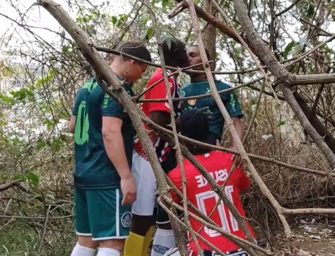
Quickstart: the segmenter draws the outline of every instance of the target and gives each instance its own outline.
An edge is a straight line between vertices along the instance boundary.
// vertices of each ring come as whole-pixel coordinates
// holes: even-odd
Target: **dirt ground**
[[[296,256],[335,256],[335,221],[330,221],[326,223],[319,224],[313,219],[309,221],[304,220],[300,220],[298,225],[292,228],[293,233],[294,231],[294,236],[288,238],[282,235],[277,235],[272,237],[271,241],[273,249],[275,256],[285,256],[289,255]]]

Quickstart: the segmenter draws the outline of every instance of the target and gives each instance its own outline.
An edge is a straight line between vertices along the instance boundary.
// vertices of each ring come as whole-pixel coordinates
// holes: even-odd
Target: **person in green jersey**
[[[216,144],[218,140],[220,140],[222,133],[224,124],[224,120],[220,111],[213,97],[210,96],[196,99],[191,99],[182,102],[182,111],[189,109],[196,109],[200,110],[206,114],[209,120],[209,130],[211,139],[210,140],[212,144]],[[180,96],[185,97],[196,96],[210,93],[211,92],[207,78],[205,73],[189,73],[191,79],[191,83],[182,86],[180,90]],[[240,138],[242,138],[243,130],[243,125],[241,119],[243,116],[240,105],[234,93],[232,92],[220,93],[222,101],[231,117],[235,128]],[[190,66],[191,65],[202,63],[198,46],[194,45],[187,48],[187,52]],[[229,85],[218,80],[215,80],[215,84],[218,91],[229,89]],[[236,149],[236,141],[231,137],[231,147]],[[193,69],[203,70],[203,65],[198,65]],[[208,56],[207,50],[206,52]]]
[[[75,146],[74,191],[76,233],[78,237],[78,243],[74,246],[71,256],[93,256],[97,252],[97,256],[119,256],[123,250],[124,242],[128,234],[131,221],[131,205],[136,198],[136,187],[134,178],[130,171],[135,131],[128,115],[118,101],[105,93],[97,83],[96,79],[90,79],[79,91],[68,128],[74,132]],[[151,62],[150,52],[140,43],[136,42],[128,42],[119,47],[121,54],[113,57],[110,68],[124,84],[124,89],[132,96],[131,85],[143,74],[148,66],[142,62],[133,60],[122,55],[122,52]]]

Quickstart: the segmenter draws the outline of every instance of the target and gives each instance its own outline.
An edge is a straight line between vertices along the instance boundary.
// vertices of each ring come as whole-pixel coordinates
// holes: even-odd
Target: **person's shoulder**
[[[94,88],[92,88],[90,95],[91,93],[91,96],[103,94],[105,93],[102,88],[98,85],[99,86],[95,86]]]
[[[220,80],[215,80],[215,85],[216,83],[217,88],[223,89],[227,89],[232,87],[227,83]]]
[[[234,154],[226,152],[220,151],[212,151],[211,153],[210,151],[210,155],[212,159],[220,159],[220,161],[230,163],[228,162],[233,162],[234,156]]]
[[[180,90],[183,91],[193,90],[194,86],[195,86],[199,83],[186,83],[188,84],[183,84],[185,85],[181,86]]]
[[[188,88],[190,84],[188,83],[189,84],[185,84],[180,87],[180,91],[184,91]]]
[[[99,86],[95,86],[90,93],[88,98],[90,99],[88,101],[91,103],[97,103],[104,99],[105,98],[109,98],[109,95],[98,85]]]
[[[163,73],[162,68],[157,68],[154,72],[149,79],[148,84],[153,83],[163,78]]]
[[[181,177],[180,170],[180,169],[177,165],[177,167],[168,172],[168,176],[172,181],[176,180],[180,175]]]

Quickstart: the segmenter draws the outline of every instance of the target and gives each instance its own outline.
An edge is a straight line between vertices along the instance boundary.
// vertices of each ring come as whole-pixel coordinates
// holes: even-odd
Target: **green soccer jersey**
[[[98,85],[95,79],[93,78],[85,82],[78,92],[72,112],[72,115],[76,117],[75,132],[74,131],[75,153],[75,165],[84,160],[85,155],[86,151],[86,146],[88,139],[88,130],[89,126],[87,113],[86,106],[89,96],[93,89]]]
[[[220,111],[212,95],[207,97],[187,100],[182,102],[182,111],[189,109],[198,109],[204,112],[208,117],[210,127],[209,128],[210,133],[216,138],[214,139],[220,139],[222,132],[224,124],[224,120]],[[220,93],[220,95],[222,100],[228,112],[232,118],[240,118],[243,116],[240,105],[234,93],[232,92]],[[187,97],[200,95],[207,94],[211,92],[208,81],[192,83],[183,86],[180,90],[180,97]],[[214,80],[218,91],[224,90],[232,87],[218,80]]]
[[[123,121],[121,130],[126,154],[129,166],[131,166],[132,155],[135,132],[128,114],[124,110],[121,104],[115,99],[111,97],[102,90],[100,86],[96,86],[90,94],[88,100],[85,104],[87,116],[85,118],[86,121],[79,128],[83,138],[87,138],[83,144],[86,148],[85,151],[80,152],[85,154],[77,157],[84,160],[76,163],[74,178],[75,184],[78,187],[85,189],[98,189],[119,187],[120,183],[120,178],[114,166],[110,160],[105,150],[102,134],[102,118],[103,116],[120,118]],[[129,85],[125,85],[124,87],[128,93],[132,96],[134,95]]]

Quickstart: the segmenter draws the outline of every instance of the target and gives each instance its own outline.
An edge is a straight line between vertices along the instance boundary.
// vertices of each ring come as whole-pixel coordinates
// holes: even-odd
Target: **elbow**
[[[75,117],[72,116],[70,119],[69,123],[68,124],[68,131],[73,134],[75,131],[75,119],[76,121]]]
[[[109,128],[104,128],[103,126],[102,131],[102,137],[105,144],[107,142],[110,143],[114,140],[111,138],[115,138],[117,133]]]
[[[73,126],[69,125],[68,130],[70,133],[74,134],[74,130],[75,130]]]
[[[111,137],[111,133],[109,129],[103,128],[102,129],[102,137],[104,141],[109,139]]]

